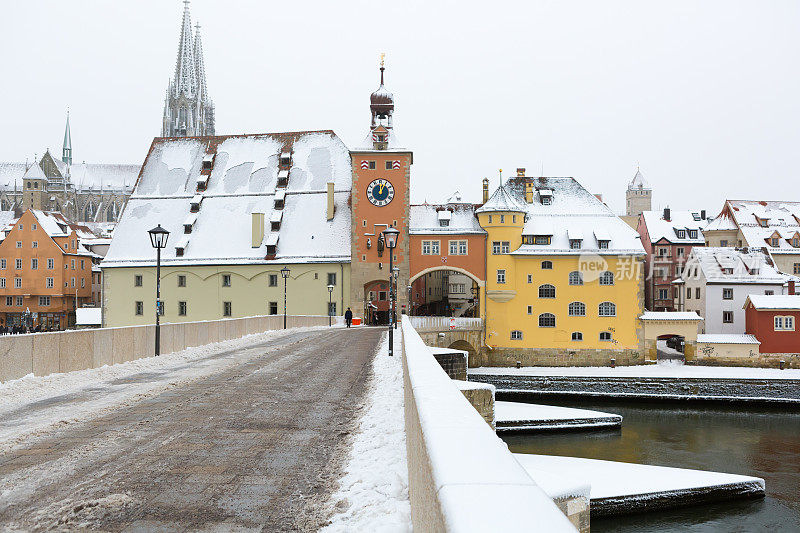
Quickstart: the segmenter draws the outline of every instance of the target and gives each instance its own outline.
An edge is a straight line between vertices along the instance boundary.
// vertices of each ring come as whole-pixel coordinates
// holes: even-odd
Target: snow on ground
[[[360,419],[358,430],[353,440],[347,466],[338,491],[332,495],[331,503],[339,512],[331,518],[331,523],[321,530],[327,533],[357,531],[384,532],[411,532],[411,515],[408,491],[408,473],[404,421],[403,378],[400,334],[399,330],[394,336],[394,357],[388,357],[388,337],[384,339],[373,361],[373,379],[365,401],[365,410]]]
[[[131,404],[224,369],[251,355],[240,352],[221,355],[225,352],[244,349],[254,344],[295,332],[328,328],[324,326],[273,331],[251,335],[238,339],[209,344],[155,357],[148,357],[114,365],[44,376],[27,375],[21,378],[0,383],[0,453],[17,445],[22,441],[45,433],[56,425],[60,427],[97,417],[125,405]]]
[[[591,499],[632,496],[671,491],[682,491],[729,484],[755,482],[764,488],[764,479],[747,476],[715,472],[591,459],[546,455],[524,454],[513,454],[538,484],[537,473],[544,472],[552,475],[587,480],[591,488]],[[547,480],[543,480],[543,484],[547,487]]]
[[[503,401],[495,401],[495,418],[497,423],[508,422],[521,422],[526,421],[551,422],[575,421],[585,419],[607,419],[615,421],[621,420],[621,416],[614,414],[590,410],[524,403]]]
[[[760,368],[736,367],[718,367],[686,365],[666,361],[653,365],[619,366],[615,368],[607,367],[524,367],[519,369],[512,367],[484,367],[469,369],[469,374],[482,375],[559,376],[582,377],[640,377],[709,378],[738,379],[800,379],[800,369],[788,369],[784,370]]]

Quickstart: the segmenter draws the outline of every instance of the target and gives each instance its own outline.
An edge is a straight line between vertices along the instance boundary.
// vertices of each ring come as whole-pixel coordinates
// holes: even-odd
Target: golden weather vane
[[[381,53],[380,56],[380,66],[383,67],[384,67],[385,55],[385,53]]]

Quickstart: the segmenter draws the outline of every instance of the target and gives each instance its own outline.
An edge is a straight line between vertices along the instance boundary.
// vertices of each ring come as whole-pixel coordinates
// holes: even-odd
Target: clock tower
[[[394,266],[398,268],[397,287],[397,317],[408,307],[409,253],[409,236],[410,170],[413,159],[412,152],[399,146],[393,128],[394,97],[384,86],[384,61],[382,55],[380,70],[380,86],[370,97],[371,122],[369,132],[361,147],[351,151],[353,183],[351,195],[352,212],[351,257],[351,302],[354,314],[385,323],[388,318],[389,302],[389,249],[385,247],[381,232],[390,226],[397,228],[400,233],[393,260]]]

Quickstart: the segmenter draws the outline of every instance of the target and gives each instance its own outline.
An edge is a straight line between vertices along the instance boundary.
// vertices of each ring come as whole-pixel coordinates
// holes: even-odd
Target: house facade
[[[674,282],[679,294],[678,311],[694,311],[704,318],[700,333],[709,334],[743,334],[746,329],[743,306],[749,295],[779,295],[788,293],[789,281],[794,278],[778,271],[772,263],[768,255],[759,250],[742,251],[731,248],[709,247],[695,247],[691,253],[682,276]]]
[[[760,353],[779,354],[791,354],[800,355],[800,326],[798,322],[800,318],[800,295],[789,294],[785,295],[752,295],[747,298],[744,305],[746,332],[755,336],[760,343]]]

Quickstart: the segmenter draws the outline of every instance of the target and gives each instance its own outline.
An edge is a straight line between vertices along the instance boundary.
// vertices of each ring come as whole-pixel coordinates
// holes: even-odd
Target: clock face
[[[376,179],[369,184],[367,188],[367,197],[371,203],[377,206],[384,206],[390,203],[393,199],[395,192],[391,183],[384,179]]]

